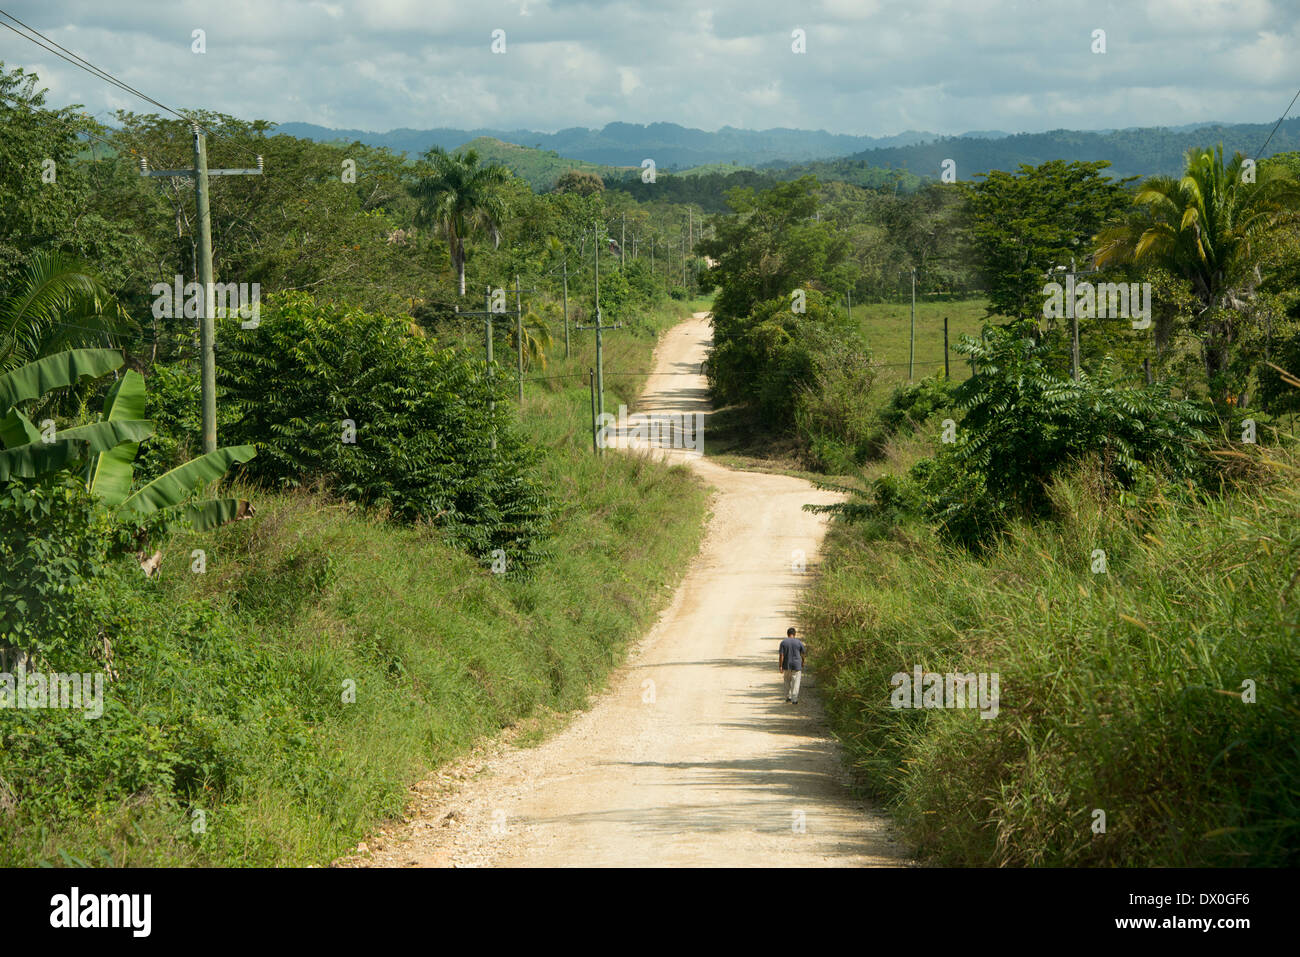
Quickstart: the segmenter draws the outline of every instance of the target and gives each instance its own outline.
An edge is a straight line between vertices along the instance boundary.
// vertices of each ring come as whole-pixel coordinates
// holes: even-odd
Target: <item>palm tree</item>
[[[1233,347],[1255,291],[1262,280],[1259,264],[1269,239],[1280,225],[1293,220],[1300,209],[1300,185],[1285,170],[1273,165],[1257,170],[1248,182],[1246,160],[1240,152],[1225,167],[1221,143],[1216,149],[1192,148],[1186,153],[1186,170],[1182,178],[1154,177],[1146,180],[1135,195],[1133,211],[1125,220],[1098,233],[1096,263],[1099,267],[1126,262],[1156,264],[1189,281],[1198,305],[1192,328],[1201,341],[1202,355],[1213,398],[1224,402],[1231,391],[1226,375]]]
[[[523,329],[523,347],[525,368],[532,369],[535,363],[539,369],[546,369],[546,352],[553,344],[548,325],[542,317],[533,312],[528,312],[524,316],[521,324]],[[512,350],[518,349],[518,340],[515,328],[512,324],[509,328],[509,342]]]
[[[76,346],[104,345],[127,322],[127,316],[96,274],[82,263],[57,251],[49,250],[34,253],[30,258],[26,271],[12,290],[0,300],[0,374],[42,357]]]
[[[432,225],[447,237],[453,269],[457,271],[460,295],[465,296],[466,240],[476,231],[486,232],[497,245],[500,241],[500,227],[506,213],[506,206],[499,189],[509,178],[508,170],[498,164],[480,166],[478,153],[473,149],[451,155],[440,147],[434,147],[422,155],[428,166],[413,187],[413,194],[418,203],[415,220],[418,225]]]

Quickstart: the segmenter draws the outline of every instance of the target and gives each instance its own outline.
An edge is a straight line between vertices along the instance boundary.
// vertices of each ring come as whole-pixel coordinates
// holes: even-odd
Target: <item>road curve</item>
[[[799,591],[814,563],[827,521],[800,509],[804,503],[836,500],[798,478],[726,469],[687,449],[651,452],[684,461],[717,490],[705,540],[668,608],[587,710],[536,748],[493,747],[427,783],[412,822],[378,836],[343,866],[896,866],[910,863],[886,816],[853,798],[817,698],[817,637],[810,636],[811,664],[798,705],[786,704],[777,667],[777,645],[793,618]],[[655,371],[636,411],[643,413],[702,413],[706,445],[708,400],[702,367],[711,333],[706,313],[700,313],[666,333],[655,355]]]

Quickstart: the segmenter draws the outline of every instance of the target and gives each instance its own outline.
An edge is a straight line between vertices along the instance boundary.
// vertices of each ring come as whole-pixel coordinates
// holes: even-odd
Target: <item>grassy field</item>
[[[587,383],[578,378],[529,383],[521,421],[548,453],[541,468],[560,506],[547,558],[530,581],[494,575],[443,542],[434,528],[396,526],[324,495],[247,492],[258,508],[255,517],[203,535],[177,533],[161,544],[164,564],[150,581],[126,566],[97,595],[120,677],[111,683],[104,717],[93,722],[68,712],[5,711],[8,747],[0,750],[0,865],[322,865],[350,850],[374,825],[402,814],[410,784],[500,729],[558,725],[553,716],[582,707],[632,641],[648,629],[698,548],[709,496],[690,471],[622,454],[591,454]],[[638,318],[638,330],[607,336],[607,370],[647,370],[657,331],[680,319],[694,304],[675,304]],[[584,333],[570,361],[556,360],[545,375],[575,374],[590,362],[590,333]],[[611,374],[607,404],[634,399],[645,377]],[[206,571],[193,573],[194,548],[205,551]]]
[[[549,190],[561,175],[570,170],[595,173],[605,179],[627,174],[634,170],[639,171],[639,167],[615,167],[556,156],[551,152],[506,142],[490,137],[479,137],[458,147],[458,151],[473,149],[486,161],[501,164],[526,181],[536,190]]]
[[[916,307],[916,339],[914,373],[916,378],[934,375],[944,369],[943,319],[949,318],[949,370],[953,381],[961,381],[969,376],[968,360],[951,349],[963,334],[978,338],[984,321],[986,302],[981,299],[928,302],[917,300]],[[855,303],[851,313],[865,333],[879,369],[877,392],[886,396],[891,388],[907,381],[911,330],[911,303]]]

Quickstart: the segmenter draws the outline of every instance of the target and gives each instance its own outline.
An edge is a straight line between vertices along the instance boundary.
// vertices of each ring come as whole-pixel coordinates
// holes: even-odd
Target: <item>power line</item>
[[[248,151],[230,137],[215,132],[202,124],[192,115],[171,108],[121,80],[21,21],[1,8],[0,14],[27,30],[35,36],[29,36],[0,21],[0,25],[93,76],[141,99],[200,129],[207,135],[215,139],[228,139],[236,149],[243,150],[248,157],[257,155]]]
[[[5,10],[0,9],[0,14],[30,32],[33,36],[29,36],[3,22],[0,25],[84,71],[148,102],[184,120],[191,120],[189,117],[167,106],[120,80],[71,51],[14,17]]]
[[[1300,89],[1296,94],[1273,128],[1263,145],[1256,151],[1255,158],[1257,160],[1265,149],[1293,106],[1300,97]]]

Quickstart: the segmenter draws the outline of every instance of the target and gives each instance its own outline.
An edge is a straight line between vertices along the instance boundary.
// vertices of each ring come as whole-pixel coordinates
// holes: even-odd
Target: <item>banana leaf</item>
[[[160,509],[178,505],[198,486],[219,479],[232,465],[250,460],[257,454],[255,449],[251,444],[214,450],[164,474],[135,492],[123,502],[118,512],[119,516],[128,519],[146,516]]]
[[[48,356],[13,370],[0,376],[0,410],[7,410],[20,402],[38,398],[51,390],[68,386],[84,376],[96,378],[120,367],[125,360],[118,350],[104,349],[74,349]]]
[[[123,420],[121,421],[103,421],[59,431],[56,435],[56,439],[76,439],[88,441],[91,453],[104,453],[123,444],[138,445],[139,441],[153,434],[153,423],[148,420]]]
[[[10,409],[7,415],[0,422],[0,447],[7,448],[12,448],[40,441],[41,433],[29,419],[16,409]]]
[[[15,478],[37,478],[46,473],[64,468],[86,456],[89,443],[84,439],[63,439],[52,443],[36,442],[0,451],[0,482]]]
[[[139,446],[139,442],[125,442],[93,457],[89,466],[87,483],[92,493],[111,506],[121,505],[129,495],[134,477],[133,465]],[[145,380],[137,371],[129,370],[110,389],[105,400],[104,421],[142,420],[145,413]]]

